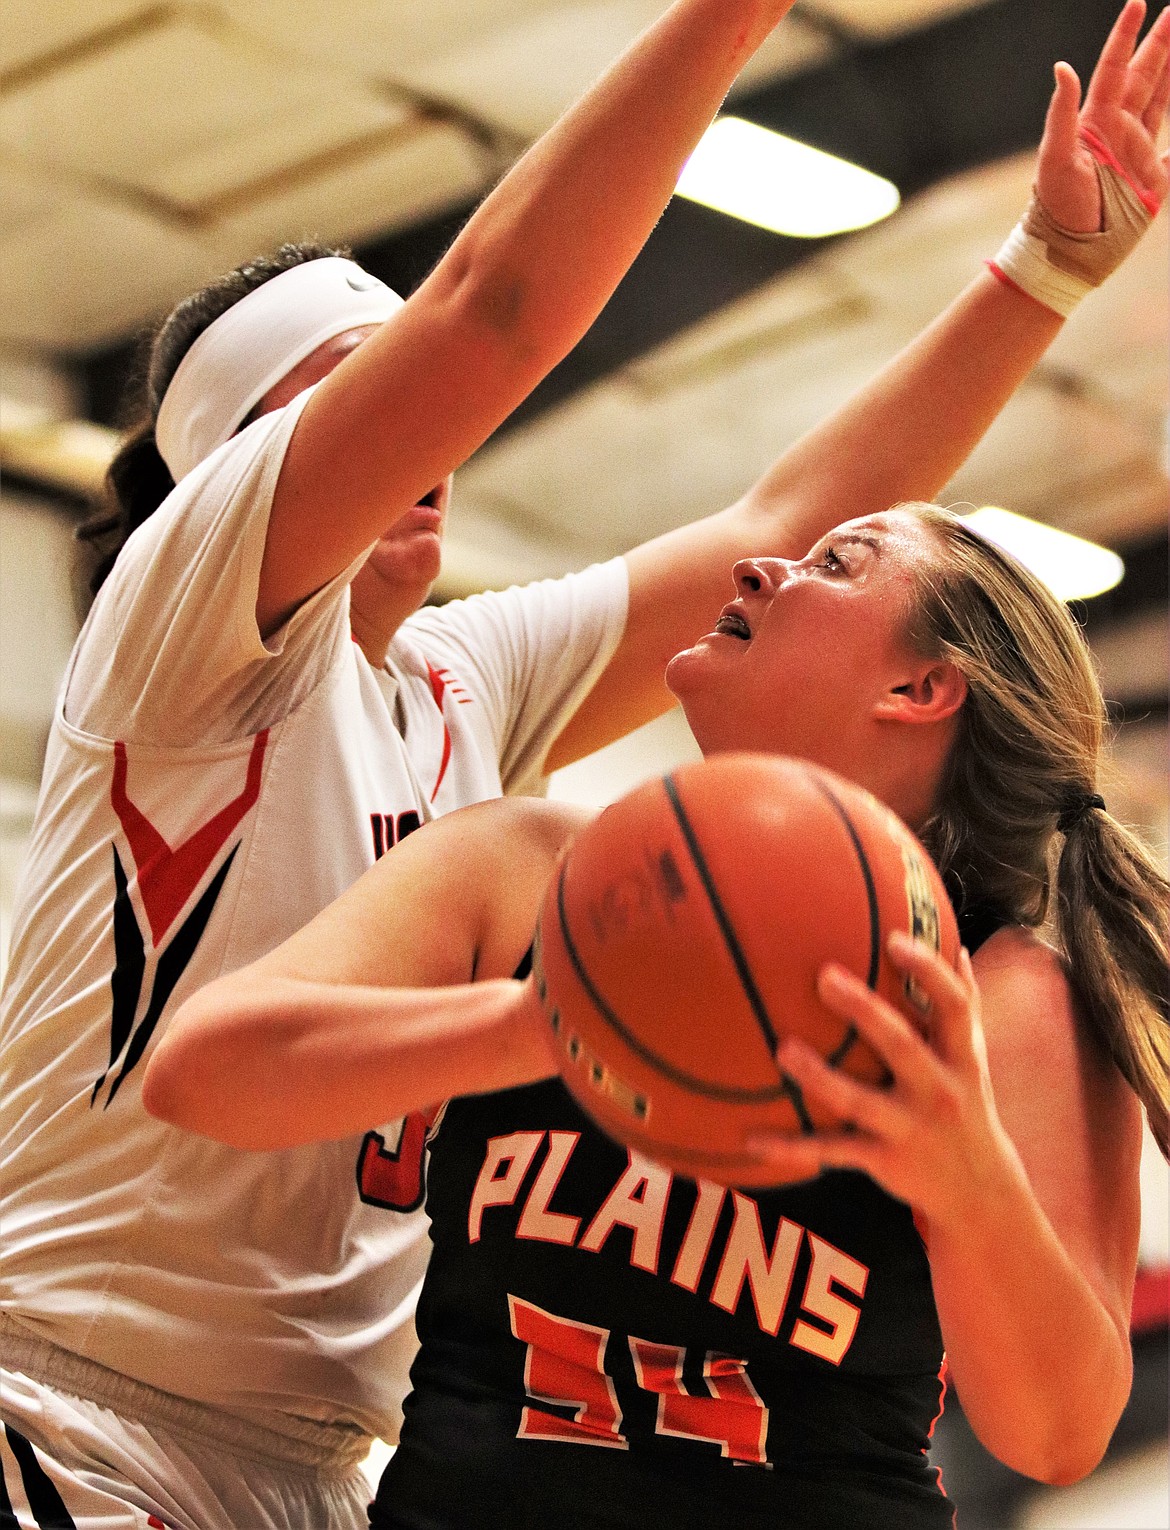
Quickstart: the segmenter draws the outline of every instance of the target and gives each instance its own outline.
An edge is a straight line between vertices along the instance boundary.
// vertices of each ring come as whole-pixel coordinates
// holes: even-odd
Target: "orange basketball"
[[[883,1065],[854,1029],[828,1010],[816,995],[815,976],[826,961],[840,961],[913,1018],[914,1000],[884,952],[889,932],[899,928],[933,944],[954,965],[960,948],[954,915],[935,867],[917,839],[895,815],[868,793],[834,774],[794,759],[730,753],[681,768],[612,804],[565,849],[550,884],[539,921],[534,964],[536,984],[561,1052],[563,1081],[605,1132],[680,1173],[748,1187],[767,1183],[766,1171],[736,1148],[755,1129],[794,1134],[833,1124],[779,1068],[774,1055],[778,1039],[795,1032],[850,1074],[878,1085],[887,1075]]]

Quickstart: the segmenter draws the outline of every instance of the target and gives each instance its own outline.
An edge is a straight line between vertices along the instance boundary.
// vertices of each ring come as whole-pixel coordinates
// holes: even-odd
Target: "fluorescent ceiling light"
[[[857,166],[741,119],[728,116],[719,118],[704,135],[683,170],[676,189],[680,195],[721,212],[775,232],[798,237],[821,237],[867,226],[889,215],[899,206],[900,194],[893,184]]]
[[[1081,538],[998,507],[985,506],[961,518],[972,528],[1013,555],[1048,586],[1061,601],[1090,598],[1116,586],[1125,574],[1124,563],[1114,552]]]

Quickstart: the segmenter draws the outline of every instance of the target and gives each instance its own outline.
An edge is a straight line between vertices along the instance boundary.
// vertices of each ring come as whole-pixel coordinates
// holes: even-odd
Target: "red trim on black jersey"
[[[1131,1333],[1138,1334],[1166,1327],[1170,1322],[1170,1266],[1162,1265],[1139,1268],[1136,1279],[1131,1316]]]

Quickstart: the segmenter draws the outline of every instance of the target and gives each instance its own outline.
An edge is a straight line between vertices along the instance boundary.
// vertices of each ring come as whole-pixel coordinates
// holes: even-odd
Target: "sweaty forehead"
[[[921,549],[924,529],[922,523],[911,513],[899,510],[890,510],[843,522],[821,540],[828,542],[854,540],[871,545],[884,557],[901,555],[908,556]]]

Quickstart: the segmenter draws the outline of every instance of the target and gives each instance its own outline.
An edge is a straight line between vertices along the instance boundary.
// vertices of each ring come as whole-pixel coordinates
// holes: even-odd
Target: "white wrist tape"
[[[1108,277],[1128,255],[1151,222],[1156,210],[1114,165],[1101,159],[1094,148],[1095,165],[1101,190],[1103,214],[1101,231],[1085,233],[1066,229],[1054,221],[1034,193],[1024,215],[990,264],[994,271],[1040,303],[1067,318],[1079,301]]]

